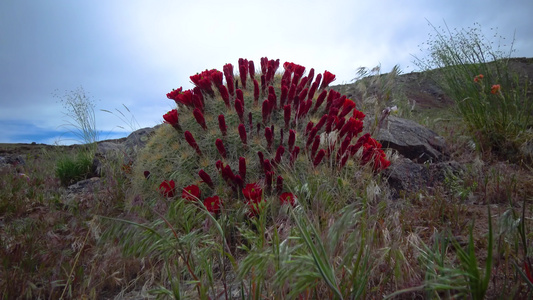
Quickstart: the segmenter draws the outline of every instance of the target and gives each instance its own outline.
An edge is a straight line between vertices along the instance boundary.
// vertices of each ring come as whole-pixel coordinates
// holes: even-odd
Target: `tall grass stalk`
[[[78,142],[88,145],[96,143],[99,139],[100,132],[96,129],[95,104],[92,98],[84,90],[81,86],[67,93],[66,91],[64,95],[53,95],[59,99],[59,102],[62,104],[65,111],[64,114],[68,119],[63,126],[68,128],[69,132],[76,136]]]

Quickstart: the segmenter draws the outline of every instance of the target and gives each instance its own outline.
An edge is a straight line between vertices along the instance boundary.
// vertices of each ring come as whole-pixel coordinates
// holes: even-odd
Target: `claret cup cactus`
[[[365,114],[357,110],[355,102],[328,87],[335,79],[335,75],[327,71],[315,75],[315,69],[310,69],[306,76],[306,67],[287,61],[280,67],[280,60],[260,59],[260,70],[256,70],[253,61],[240,58],[236,68],[229,63],[223,66],[222,72],[215,69],[207,70],[190,77],[195,86],[192,90],[175,89],[167,94],[167,99],[175,101],[177,108],[163,115],[165,124],[159,128],[141,155],[136,167],[142,191],[144,197],[182,198],[191,203],[201,204],[215,216],[227,212],[240,212],[242,216],[256,217],[268,202],[276,202],[274,206],[305,204],[298,193],[309,177],[315,176],[346,181],[357,181],[362,169],[368,169],[368,173],[377,173],[391,165],[379,143],[364,131],[363,121]],[[176,193],[169,192],[168,183],[171,179],[175,183]],[[150,171],[148,179],[141,175]]]

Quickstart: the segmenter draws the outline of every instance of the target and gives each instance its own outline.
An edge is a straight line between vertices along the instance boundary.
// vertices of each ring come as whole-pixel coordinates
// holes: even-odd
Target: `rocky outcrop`
[[[400,158],[395,161],[384,173],[392,190],[393,196],[397,198],[404,192],[425,190],[443,182],[448,175],[452,174],[456,175],[462,171],[461,165],[454,161],[447,161],[450,156],[446,152],[445,141],[443,137],[413,121],[392,116],[388,116],[375,138],[381,143],[384,148],[390,148],[395,150],[400,154]]]

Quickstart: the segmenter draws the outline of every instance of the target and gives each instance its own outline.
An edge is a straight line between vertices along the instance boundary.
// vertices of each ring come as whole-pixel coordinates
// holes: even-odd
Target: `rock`
[[[127,154],[133,157],[140,149],[144,147],[157,128],[162,125],[158,125],[154,127],[149,127],[140,129],[135,131],[129,135],[124,143],[124,146]]]
[[[445,143],[444,139],[432,131],[410,120],[400,118],[393,116],[389,116],[378,133],[373,137],[380,142],[384,148],[391,148],[397,150],[401,155],[414,161],[422,163],[428,161],[440,161],[445,159],[446,155],[441,152],[445,150]]]
[[[25,165],[25,161],[21,155],[8,155],[10,154],[4,156],[0,156],[0,167],[6,166],[7,165],[11,165],[15,166],[20,165]]]
[[[75,204],[82,205],[86,207],[90,206],[90,204],[86,202],[93,200],[93,196],[101,189],[101,179],[97,177],[93,177],[88,179],[79,181],[67,187],[66,191],[62,197],[63,204],[70,206]]]
[[[106,156],[112,153],[119,153],[124,151],[124,145],[120,143],[104,141],[105,142],[98,143],[97,150],[97,154],[101,155]]]
[[[449,174],[457,175],[463,172],[463,169],[459,163],[455,161],[450,161],[434,163],[421,164],[413,162],[412,160],[404,157],[400,157],[387,169],[382,174],[387,178],[389,185],[393,191],[393,197],[398,198],[402,192],[417,191],[433,187],[438,183],[442,183]]]

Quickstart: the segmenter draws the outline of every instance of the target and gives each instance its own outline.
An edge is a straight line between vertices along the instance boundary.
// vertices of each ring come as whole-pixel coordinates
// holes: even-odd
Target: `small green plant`
[[[445,90],[446,94],[454,99],[458,110],[468,126],[472,135],[476,138],[479,150],[490,150],[507,158],[515,157],[519,145],[532,138],[528,131],[533,124],[533,101],[530,95],[530,86],[528,78],[520,78],[519,74],[513,73],[509,67],[509,60],[513,50],[513,41],[509,47],[509,51],[505,52],[501,49],[506,46],[499,43],[497,48],[486,38],[478,24],[474,28],[450,30],[447,26],[441,29],[430,24],[436,35],[431,35],[427,43],[427,57],[421,58],[415,57],[414,63],[423,70],[429,72],[437,83]]]
[[[87,179],[90,175],[94,174],[93,161],[94,154],[89,149],[78,150],[78,153],[73,155],[71,154],[64,155],[59,158],[56,163],[56,175],[60,180],[60,181],[63,186],[67,186],[80,180]]]

